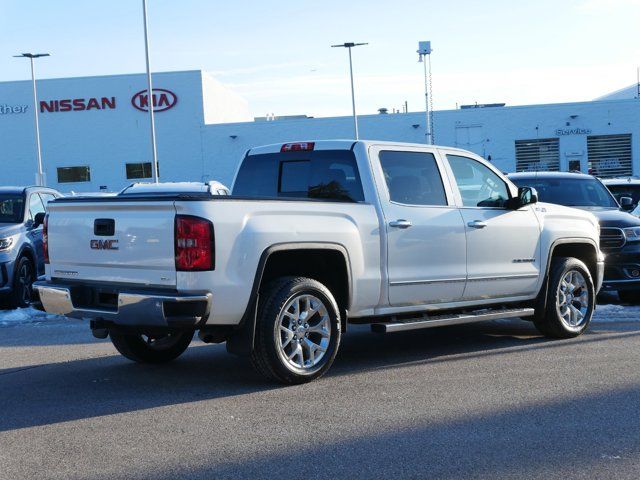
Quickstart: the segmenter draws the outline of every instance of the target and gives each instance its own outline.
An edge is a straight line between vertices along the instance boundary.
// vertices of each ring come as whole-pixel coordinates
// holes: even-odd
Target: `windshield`
[[[0,194],[0,223],[21,223],[23,218],[24,204],[24,197],[19,194]]]
[[[519,177],[510,179],[518,186],[527,186],[537,189],[539,201],[567,206],[591,207],[614,208],[618,209],[619,207],[612,195],[602,183],[593,178],[554,178]]]

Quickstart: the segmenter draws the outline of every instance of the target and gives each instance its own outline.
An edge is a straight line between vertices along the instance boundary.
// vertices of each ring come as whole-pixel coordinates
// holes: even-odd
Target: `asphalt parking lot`
[[[340,355],[329,374],[315,383],[287,388],[263,382],[246,360],[228,355],[223,347],[196,343],[178,360],[166,366],[136,365],[118,356],[110,343],[93,339],[86,325],[72,320],[0,327],[0,478],[85,478],[89,479],[258,478],[596,478],[637,479],[640,474],[640,322],[633,321],[637,310],[618,309],[627,313],[615,317],[616,310],[605,310],[582,338],[555,342],[540,338],[529,323],[515,320],[379,336],[360,326],[346,334]]]

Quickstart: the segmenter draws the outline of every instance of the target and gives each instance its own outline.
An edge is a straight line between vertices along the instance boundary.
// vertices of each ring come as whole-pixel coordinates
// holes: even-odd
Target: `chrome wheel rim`
[[[313,295],[303,294],[292,297],[281,310],[275,325],[275,335],[278,353],[288,366],[300,370],[309,370],[318,366],[323,360],[328,349],[332,333],[330,316],[326,307],[322,301]]]
[[[32,281],[30,269],[28,264],[24,263],[21,267],[18,276],[18,281],[20,296],[23,305],[29,304],[31,297],[31,289]]]
[[[556,304],[556,309],[561,320],[568,328],[573,330],[578,329],[587,321],[587,316],[590,306],[590,301],[589,290],[585,278],[582,273],[576,270],[570,270],[564,274],[558,288],[558,292]]]

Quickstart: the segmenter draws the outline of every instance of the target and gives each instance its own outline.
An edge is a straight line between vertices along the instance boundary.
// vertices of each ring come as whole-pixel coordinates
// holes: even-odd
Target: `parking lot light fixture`
[[[352,107],[353,116],[354,124],[354,129],[355,139],[359,140],[358,124],[356,112],[354,85],[353,69],[352,62],[352,57],[351,48],[359,46],[368,45],[368,43],[361,43],[347,42],[347,43],[335,45],[332,45],[332,48],[342,47],[348,49],[350,76],[351,87]]]
[[[47,53],[40,53],[36,54],[28,53],[23,53],[19,55],[13,55],[17,58],[29,58],[30,60],[32,82],[34,109],[35,135],[36,139],[37,163],[36,184],[39,186],[45,186],[45,180],[43,172],[39,126],[37,91],[35,78],[34,59],[51,55]]]

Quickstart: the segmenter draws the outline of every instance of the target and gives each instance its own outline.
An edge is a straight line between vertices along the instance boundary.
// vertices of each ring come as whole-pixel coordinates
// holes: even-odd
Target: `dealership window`
[[[515,140],[516,158],[516,172],[539,171],[560,171],[559,138],[547,138],[545,139]]]
[[[143,162],[139,163],[126,163],[126,179],[132,179],[151,178],[153,175],[152,162]]]
[[[74,166],[72,167],[58,167],[57,170],[58,183],[88,182],[91,180],[90,175],[90,166]]]
[[[624,177],[632,175],[631,134],[622,134],[618,135],[609,135],[587,136],[587,142],[588,160],[590,173],[596,176],[604,178],[611,177]]]

